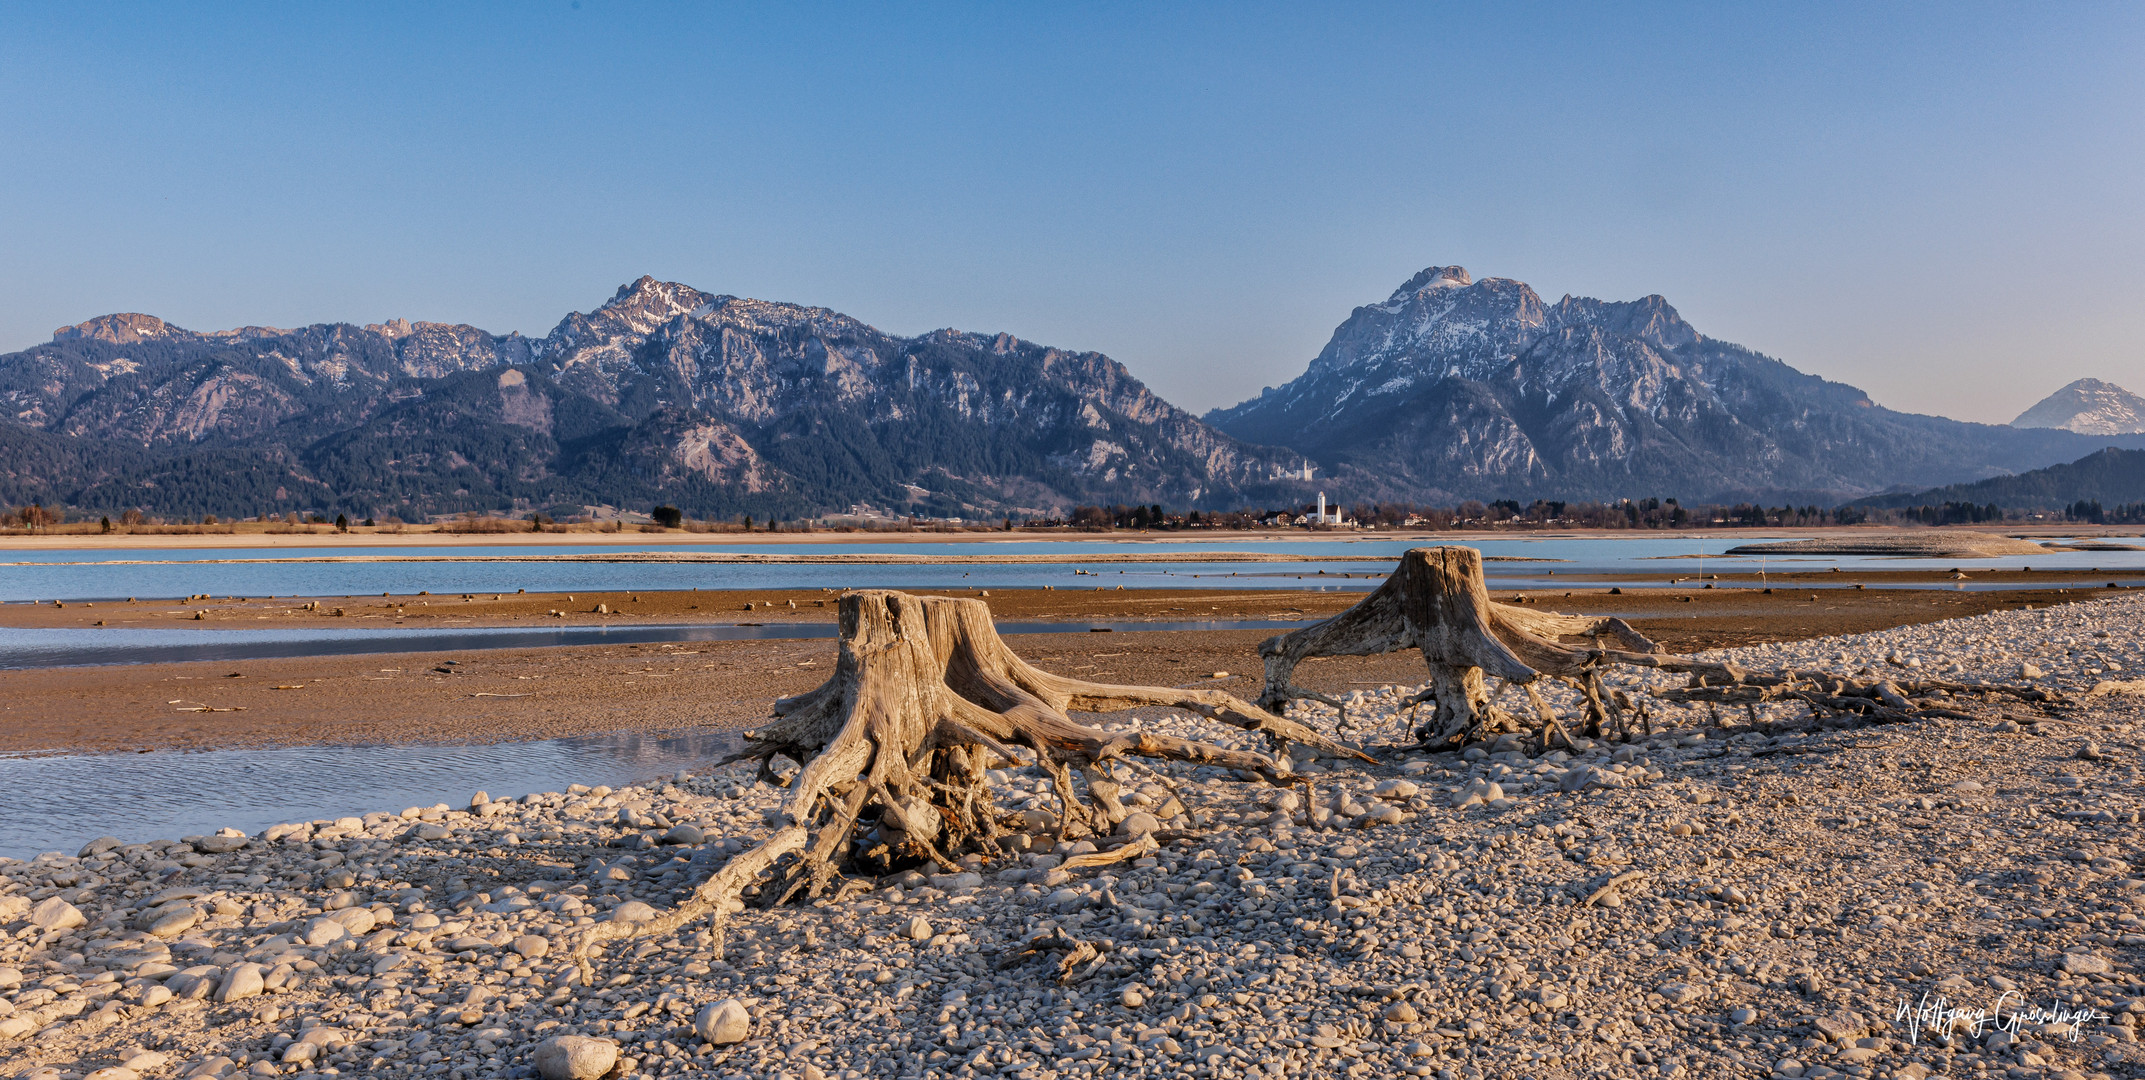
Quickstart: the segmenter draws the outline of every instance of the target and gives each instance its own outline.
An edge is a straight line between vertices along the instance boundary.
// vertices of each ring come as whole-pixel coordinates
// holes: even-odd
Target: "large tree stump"
[[[763,779],[774,779],[773,758],[785,756],[799,764],[767,839],[731,859],[684,903],[649,923],[598,923],[583,939],[575,953],[586,975],[589,951],[607,940],[673,931],[702,916],[714,916],[719,956],[723,915],[740,908],[742,890],[758,882],[765,903],[821,895],[854,857],[927,860],[951,869],[964,851],[996,854],[1002,827],[983,775],[992,757],[1018,762],[1015,746],[1025,747],[1055,779],[1061,838],[1104,833],[1124,815],[1104,765],[1126,754],[1237,769],[1280,784],[1288,771],[1287,759],[1142,731],[1112,731],[1071,720],[1068,714],[1164,705],[1265,735],[1270,750],[1297,742],[1334,756],[1370,759],[1316,731],[1220,691],[1100,684],[1053,675],[1027,664],[1004,644],[981,600],[913,595],[889,591],[853,591],[839,599],[840,654],[831,679],[813,691],[775,703],[776,722],[748,736],[744,758],[758,758]],[[1085,798],[1074,783],[1075,769],[1084,774]]]
[[[1448,746],[1494,732],[1529,727],[1496,706],[1486,686],[1485,675],[1526,687],[1544,674],[1572,681],[1589,703],[1588,722],[1593,727],[1622,718],[1615,695],[1603,693],[1597,673],[1607,663],[1706,673],[1733,682],[1741,678],[1733,668],[1666,654],[1620,619],[1558,615],[1490,601],[1478,550],[1464,547],[1411,548],[1385,582],[1354,606],[1320,623],[1268,639],[1260,645],[1266,680],[1259,704],[1276,712],[1293,699],[1312,699],[1345,709],[1337,699],[1292,685],[1293,670],[1307,656],[1359,656],[1418,648],[1429,668],[1430,684],[1418,700],[1435,703],[1432,713],[1417,733],[1426,746]],[[1557,722],[1530,687],[1529,695],[1546,726],[1554,728]],[[1565,642],[1569,638],[1588,639],[1586,645]]]

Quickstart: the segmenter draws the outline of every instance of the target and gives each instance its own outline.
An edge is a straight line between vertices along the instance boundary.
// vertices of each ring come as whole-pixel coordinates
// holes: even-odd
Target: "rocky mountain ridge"
[[[1236,406],[1207,413],[1209,423],[1244,440],[1301,450],[1351,497],[1382,496],[1435,502],[1471,498],[1611,499],[1655,494],[1702,499],[1764,498],[1821,501],[1891,489],[1915,489],[2009,473],[2075,459],[2108,442],[2075,434],[1978,425],[1885,410],[1856,388],[1810,376],[1746,348],[1703,336],[1658,295],[1622,303],[1567,296],[1549,305],[1522,281],[1472,277],[1461,266],[1436,266],[1418,273],[1383,302],[1356,308],[1299,378]]]
[[[589,313],[571,313],[541,340],[438,323],[333,324],[196,333],[139,313],[107,316],[57,331],[51,344],[0,357],[0,403],[16,430],[0,432],[47,462],[0,478],[10,497],[176,513],[249,513],[292,505],[412,514],[673,501],[695,514],[805,515],[864,503],[884,510],[971,517],[1060,511],[1075,502],[1165,502],[1175,506],[1221,505],[1296,494],[1291,454],[1241,443],[1160,399],[1108,356],[1049,348],[1009,336],[945,330],[905,339],[826,309],[716,295],[644,276]],[[219,493],[213,472],[234,470],[257,478]],[[74,439],[112,449],[104,456],[68,452]]]

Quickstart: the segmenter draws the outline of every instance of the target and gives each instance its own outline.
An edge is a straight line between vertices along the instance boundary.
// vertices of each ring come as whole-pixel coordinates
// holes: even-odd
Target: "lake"
[[[1360,588],[1390,572],[1393,559],[1409,548],[1462,541],[1418,535],[1329,541],[1045,540],[945,543],[686,544],[379,548],[357,546],[286,551],[228,547],[140,550],[93,548],[0,553],[0,601],[148,599],[193,595],[326,597],[418,593],[604,592],[703,589],[814,589],[828,586],[903,589],[1078,587]],[[1843,569],[1936,569],[1940,561],[1889,556],[1726,557],[1728,547],[1782,538],[1756,532],[1721,536],[1546,537],[1464,541],[1485,553],[1487,574],[1501,586],[1537,587],[1555,574]],[[996,555],[1042,556],[1053,561],[1025,563],[863,564],[794,563],[762,564],[642,561],[636,556],[704,553],[809,556],[887,554],[957,559]],[[1951,562],[1983,569],[2022,567],[2145,573],[2145,551],[2126,552],[2055,552]],[[1081,564],[1082,557],[1155,555],[1176,558],[1223,552],[1330,558],[1343,561],[1245,563],[1170,562]]]

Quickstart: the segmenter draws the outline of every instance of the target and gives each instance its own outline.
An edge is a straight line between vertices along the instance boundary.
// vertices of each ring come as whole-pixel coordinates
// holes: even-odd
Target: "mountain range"
[[[1568,297],[1549,305],[1524,283],[1447,266],[1422,270],[1383,302],[1356,308],[1300,378],[1201,419],[1159,398],[1113,359],[993,334],[945,330],[901,338],[829,309],[740,298],[641,277],[589,312],[569,313],[542,339],[422,321],[193,332],[144,314],[112,314],[56,331],[51,342],[0,357],[0,501],[192,517],[306,510],[413,519],[462,512],[576,514],[589,507],[675,505],[695,516],[801,517],[866,505],[888,512],[978,518],[1057,514],[1077,503],[1162,503],[1179,509],[1296,506],[1323,490],[1338,500],[1610,499],[1648,495],[1825,503],[2025,472],[2145,437],[1963,422],[1884,410],[1859,391],[1697,332],[1659,295],[1625,303]]]
[[[585,506],[674,504],[693,515],[801,516],[863,504],[888,512],[970,517],[1055,512],[1076,501],[1224,505],[1300,499],[1304,489],[1287,451],[1246,445],[1162,400],[1106,355],[1053,349],[1004,335],[944,331],[899,338],[827,309],[714,295],[644,276],[589,313],[570,313],[542,340],[435,323],[338,324],[196,333],[141,314],[110,315],[57,331],[51,343],[0,358],[0,499],[172,514],[248,514],[296,507],[415,518],[462,511],[579,513]]]
[[[2078,458],[2110,441],[2077,433],[1967,423],[1885,409],[1853,386],[1823,380],[1744,347],[1701,335],[1659,295],[1622,303],[1566,296],[1551,305],[1520,281],[1493,277],[1476,281],[1460,266],[1420,271],[1381,303],[1356,308],[1300,378],[1204,418],[1247,442],[1290,446],[1327,468],[1332,484],[1351,493],[1447,502],[1462,498],[1611,499],[1655,492],[1708,500],[1837,501],[1843,496],[1914,489],[2023,471]]]
[[[2145,431],[2145,399],[2114,384],[2094,379],[2081,379],[2070,383],[2028,409],[2012,421],[2012,426],[2022,428],[2054,428],[2092,435],[2136,434]]]

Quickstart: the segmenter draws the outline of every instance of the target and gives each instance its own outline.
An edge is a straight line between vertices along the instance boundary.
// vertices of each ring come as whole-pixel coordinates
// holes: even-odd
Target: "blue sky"
[[[45,340],[53,328],[111,311],[142,310],[194,328],[410,317],[540,334],[643,272],[718,292],[830,306],[900,334],[953,326],[1108,352],[1173,401],[1203,411],[1297,375],[1347,313],[1432,263],[1529,281],[1545,295],[1666,296],[1701,330],[1864,388],[1892,407],[2001,422],[2069,379],[2091,375],[2145,389],[2145,5],[1974,5],[673,5],[565,1],[509,5],[0,5],[0,350]]]

